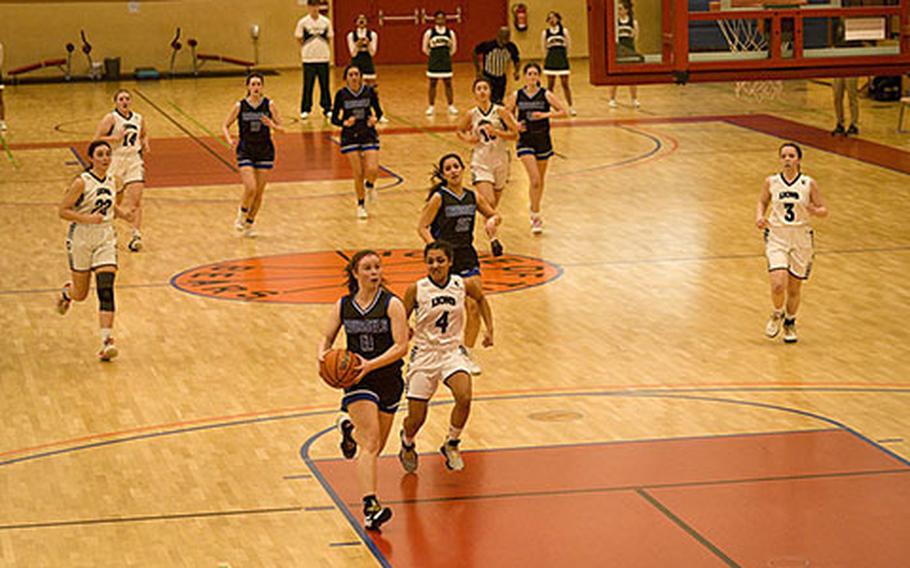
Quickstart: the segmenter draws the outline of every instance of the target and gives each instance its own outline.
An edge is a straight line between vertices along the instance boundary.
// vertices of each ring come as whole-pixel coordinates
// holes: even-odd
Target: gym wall
[[[569,30],[571,41],[570,57],[588,57],[587,13],[586,0],[524,0],[520,1],[528,8],[528,30],[524,32],[515,31],[512,8],[519,3],[515,0],[509,0],[509,22],[512,33],[512,39],[518,46],[523,60],[530,59],[538,60],[541,64],[545,54],[541,47],[541,32],[547,27],[546,16],[551,11],[557,11],[562,17],[563,25]]]
[[[93,48],[92,57],[96,62],[108,57],[120,57],[122,72],[128,73],[137,67],[154,67],[161,71],[167,71],[171,52],[169,44],[177,27],[181,27],[183,48],[177,56],[177,71],[189,71],[191,64],[187,39],[198,39],[200,53],[211,53],[253,61],[254,51],[249,29],[255,24],[260,26],[259,65],[267,67],[295,67],[299,65],[299,50],[293,34],[297,20],[307,12],[299,0],[141,0],[134,2],[123,0],[74,0],[54,1],[38,0],[22,1],[0,0],[0,40],[5,47],[4,71],[41,60],[66,57],[65,44],[71,42],[77,47],[73,55],[74,73],[83,73],[87,65],[80,48],[79,30],[84,29]],[[540,37],[548,10],[561,11],[565,25],[571,29],[573,44],[572,56],[587,56],[586,9],[584,0],[524,0],[529,10],[529,28],[527,32],[513,31],[513,39],[520,47],[523,58],[541,59]],[[221,64],[209,63],[215,68]],[[131,6],[139,9],[133,13]]]

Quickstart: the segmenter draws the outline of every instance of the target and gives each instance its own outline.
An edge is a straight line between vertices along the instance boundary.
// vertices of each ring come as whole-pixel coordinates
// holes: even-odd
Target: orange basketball
[[[327,384],[334,388],[345,388],[351,386],[359,371],[358,362],[358,358],[354,353],[340,349],[333,349],[326,354],[320,366],[320,375]]]

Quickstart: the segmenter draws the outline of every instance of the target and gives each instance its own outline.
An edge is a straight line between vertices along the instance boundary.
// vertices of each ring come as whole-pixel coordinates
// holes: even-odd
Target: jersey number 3
[[[434,323],[435,327],[440,329],[442,334],[445,334],[449,325],[449,311],[444,311],[440,317]]]
[[[792,222],[796,219],[794,208],[794,203],[784,203],[785,210],[784,220],[787,222]]]

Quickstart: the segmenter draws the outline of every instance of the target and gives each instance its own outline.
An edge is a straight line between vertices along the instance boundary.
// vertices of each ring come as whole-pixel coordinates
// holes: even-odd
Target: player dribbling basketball
[[[406,472],[415,472],[418,465],[415,438],[426,418],[428,404],[440,382],[451,390],[455,401],[451,414],[448,435],[440,449],[449,470],[460,471],[464,466],[459,447],[461,434],[469,417],[472,394],[472,383],[469,360],[465,357],[462,348],[462,340],[465,317],[465,301],[468,296],[477,302],[484,327],[483,345],[490,348],[493,344],[493,319],[491,310],[477,279],[465,279],[450,273],[453,257],[453,247],[444,241],[436,241],[425,246],[424,255],[428,276],[409,286],[405,293],[404,305],[407,316],[416,313],[414,340],[407,378],[408,414],[400,434],[401,444],[399,458]]]
[[[354,254],[346,268],[349,292],[336,303],[319,346],[318,356],[320,361],[331,348],[340,329],[344,326],[348,350],[359,356],[361,369],[353,385],[345,389],[341,409],[348,414],[339,423],[343,436],[342,449],[346,457],[351,458],[360,449],[357,459],[357,477],[363,496],[364,525],[367,529],[376,530],[393,516],[391,509],[382,506],[377,497],[377,460],[387,440],[403,391],[403,383],[401,375],[402,359],[407,350],[408,329],[405,311],[401,301],[384,287],[381,258],[375,251],[365,250]]]

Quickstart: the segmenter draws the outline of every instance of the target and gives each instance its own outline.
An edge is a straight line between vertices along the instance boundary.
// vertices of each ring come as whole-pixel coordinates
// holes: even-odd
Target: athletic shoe
[[[358,205],[357,208],[357,218],[362,220],[367,219],[369,215],[368,214],[367,209],[362,205]]]
[[[364,527],[368,530],[372,530],[379,531],[382,524],[383,524],[392,518],[392,511],[390,508],[381,506],[377,501],[369,508],[364,510]]]
[[[374,186],[367,189],[367,202],[374,203],[378,201],[378,189]]]
[[[389,119],[385,116],[383,116],[377,121],[382,124],[387,124],[389,123]]]
[[[425,112],[425,113],[427,116],[431,116],[433,115],[435,111],[434,106],[430,105],[431,106],[428,106]]]
[[[139,252],[143,247],[142,238],[140,233],[134,233],[131,239],[128,244],[128,249],[132,252]]]
[[[569,110],[569,115],[575,117],[573,116],[577,116],[577,111],[573,108],[575,107],[570,107]]]
[[[637,109],[638,108],[640,108],[640,101],[637,99],[633,99],[632,102],[632,106]]]
[[[798,339],[796,331],[795,319],[785,319],[783,325],[783,333],[784,331],[783,340],[786,343],[796,343]]]
[[[236,232],[243,232],[245,228],[244,215],[242,211],[238,211],[238,213],[233,226]]]
[[[503,255],[504,251],[503,246],[498,239],[492,239],[490,244],[491,252],[494,257],[498,257]]]
[[[343,439],[340,444],[340,448],[345,459],[353,459],[357,450],[357,443],[353,436],[354,425],[346,413],[340,413],[336,420],[336,426]]]
[[[843,125],[841,124],[837,124],[835,128],[831,133],[832,136],[842,135],[846,135],[846,132]]]
[[[855,124],[851,124],[844,134],[847,136],[853,135],[857,135],[859,134],[859,130],[857,126]]]
[[[617,108],[618,105],[616,100],[614,99],[610,99],[608,103],[608,106],[611,108]]]
[[[458,113],[458,108],[453,105],[449,105],[448,110],[449,114],[452,115],[457,115]]]
[[[8,127],[7,126],[6,122],[2,120],[0,120],[0,131],[6,131]]]
[[[468,370],[472,375],[479,375],[482,373],[482,369],[472,358],[469,351],[464,345],[460,347],[461,352],[465,359],[467,364]]]
[[[440,451],[445,458],[445,467],[451,471],[460,471],[464,469],[464,465],[459,448],[460,440],[448,440],[441,446]]]
[[[418,468],[418,462],[419,458],[416,449],[416,442],[409,445],[404,442],[404,432],[403,428],[400,432],[401,446],[398,456],[401,464],[407,473],[414,473]]]
[[[72,284],[71,282],[66,282],[62,288],[57,300],[56,308],[57,312],[61,315],[65,315],[70,307],[72,302],[71,297],[64,292],[71,288]]]
[[[244,226],[242,236],[245,238],[254,238],[258,236],[258,234],[255,230],[252,223],[246,223]]]
[[[777,337],[781,330],[783,319],[783,313],[773,312],[766,324],[765,333],[766,337],[770,339]]]
[[[328,111],[324,110],[323,113],[323,117],[327,120],[331,120],[332,114],[332,113],[329,109]]]
[[[101,349],[98,354],[100,361],[104,362],[108,362],[115,358],[119,353],[117,348],[114,344],[114,340],[111,336],[103,342]]]
[[[309,116],[309,112],[301,112],[300,114],[300,118],[303,119],[307,119]]]
[[[543,231],[543,221],[541,216],[537,215],[531,217],[531,230],[532,234],[541,234]]]

